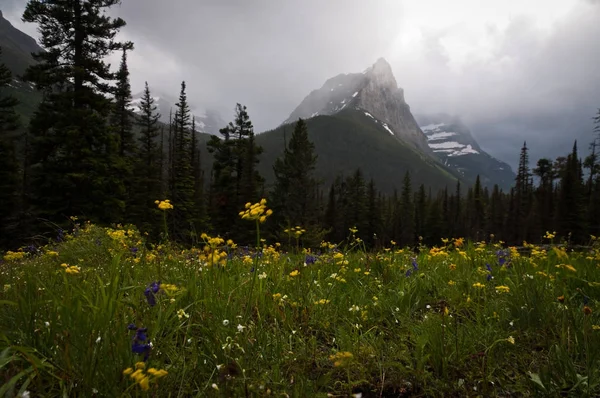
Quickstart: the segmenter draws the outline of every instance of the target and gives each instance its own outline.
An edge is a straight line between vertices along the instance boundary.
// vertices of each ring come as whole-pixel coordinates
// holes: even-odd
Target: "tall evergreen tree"
[[[115,35],[126,23],[120,18],[113,19],[104,12],[120,0],[76,0],[72,1],[56,0],[29,0],[23,15],[24,22],[38,23],[38,30],[41,34],[40,43],[46,51],[33,56],[38,62],[27,70],[25,77],[44,93],[43,100],[30,123],[31,147],[31,193],[34,209],[38,215],[58,221],[65,220],[68,216],[79,215],[100,222],[121,221],[125,204],[122,199],[124,190],[123,173],[119,160],[118,141],[106,122],[111,110],[111,101],[105,96],[113,92],[111,84],[115,77],[104,60],[114,51],[132,47],[132,43],[122,43],[115,40]]]
[[[5,247],[13,243],[18,224],[17,219],[19,191],[19,163],[17,159],[15,140],[17,140],[16,134],[19,120],[14,108],[18,103],[17,99],[9,95],[4,95],[3,91],[11,81],[12,77],[11,73],[4,63],[0,63],[0,248]],[[0,62],[1,60],[2,52],[0,47]]]
[[[162,195],[162,152],[158,141],[160,133],[158,125],[160,116],[157,112],[157,106],[146,81],[144,92],[139,105],[139,117],[137,124],[141,130],[138,139],[138,145],[139,149],[137,158],[134,164],[134,175],[130,211],[130,221],[138,225],[140,229],[146,232],[156,232],[159,219],[159,214],[153,203],[159,199],[165,199]]]
[[[521,151],[515,187],[515,215],[518,221],[514,226],[514,241],[520,243],[524,240],[528,239],[528,233],[527,224],[523,221],[528,218],[531,207],[531,196],[532,192],[531,187],[531,174],[529,166],[529,158],[527,144],[525,141],[521,150]]]
[[[256,168],[262,148],[257,145],[254,137],[253,126],[245,106],[236,103],[234,120],[219,131],[223,139],[213,136],[208,144],[208,151],[214,154],[213,172],[211,186],[211,220],[215,229],[226,236],[239,240],[247,240],[250,232],[247,223],[240,220],[237,214],[245,203],[258,200],[263,192],[263,180]]]
[[[314,144],[309,140],[306,123],[300,118],[295,126],[292,136],[282,156],[275,161],[273,168],[275,176],[275,182],[272,196],[273,200],[274,217],[285,227],[301,225],[306,228],[316,224],[318,216],[317,212],[316,197],[318,185],[314,175],[317,158],[314,152]]]
[[[174,205],[173,218],[173,235],[181,239],[188,240],[193,230],[194,218],[194,181],[192,161],[191,156],[192,152],[191,147],[191,114],[186,92],[186,84],[184,80],[181,84],[181,88],[174,119],[173,136],[171,187],[170,197]]]
[[[213,154],[214,160],[212,169],[211,188],[210,197],[211,221],[214,228],[221,233],[229,236],[234,232],[233,227],[235,223],[237,204],[235,178],[235,170],[234,143],[232,135],[232,129],[229,125],[220,129],[221,139],[216,136],[212,136],[207,146],[209,152]]]
[[[567,158],[565,169],[560,182],[559,193],[559,197],[557,206],[558,220],[558,232],[564,236],[570,235],[573,242],[580,243],[587,240],[585,224],[585,203],[582,169],[577,150],[577,142],[575,142],[572,152]]]
[[[125,47],[122,51],[121,63],[116,76],[117,81],[114,93],[114,106],[112,122],[113,126],[118,133],[119,141],[119,154],[129,166],[132,162],[132,159],[136,151],[136,147],[133,132],[133,122],[130,108],[132,99],[131,88],[129,77],[129,72],[127,64],[127,50]]]

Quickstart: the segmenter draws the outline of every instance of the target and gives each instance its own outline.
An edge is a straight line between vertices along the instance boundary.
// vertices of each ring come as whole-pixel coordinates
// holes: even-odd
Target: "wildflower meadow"
[[[547,232],[542,246],[527,244],[515,249],[493,239],[476,243],[459,238],[442,239],[436,247],[401,248],[392,241],[379,252],[367,250],[352,227],[343,242],[322,242],[319,247],[303,247],[304,226],[289,228],[291,246],[263,240],[260,230],[272,214],[265,200],[241,209],[239,215],[257,235],[254,242],[235,242],[202,233],[200,244],[183,248],[164,237],[161,242],[151,244],[133,227],[106,228],[73,219],[73,229],[42,247],[28,247],[4,254],[0,269],[0,396],[178,396],[376,397],[421,396],[598,396],[600,392],[600,323],[598,301],[600,290],[600,241],[592,236],[588,247],[573,251]],[[166,220],[177,203],[156,201]]]

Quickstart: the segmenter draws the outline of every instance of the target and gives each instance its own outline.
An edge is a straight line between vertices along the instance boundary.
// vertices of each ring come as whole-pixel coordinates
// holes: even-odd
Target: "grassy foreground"
[[[6,253],[0,267],[0,396],[253,396],[344,397],[361,392],[363,396],[598,396],[600,392],[600,321],[597,308],[600,289],[600,242],[593,240],[594,250],[585,253],[567,252],[555,245],[546,251],[532,246],[527,256],[493,242],[469,243],[459,239],[442,242],[438,248],[421,247],[418,254],[392,246],[378,253],[366,252],[350,230],[348,241],[338,245],[323,243],[320,251],[287,253],[265,242],[259,253],[204,235],[204,244],[190,250],[167,243],[149,248],[135,229],[108,229],[84,223],[46,247]]]

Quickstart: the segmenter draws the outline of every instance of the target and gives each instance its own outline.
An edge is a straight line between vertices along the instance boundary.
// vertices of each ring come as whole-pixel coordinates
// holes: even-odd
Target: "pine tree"
[[[110,82],[115,80],[115,74],[111,72],[104,59],[114,51],[132,47],[132,43],[122,43],[115,41],[115,35],[126,23],[120,18],[113,19],[104,13],[120,0],[78,0],[67,2],[63,0],[29,0],[23,15],[24,22],[38,23],[38,30],[41,34],[40,44],[46,51],[33,56],[38,62],[27,70],[25,77],[44,93],[43,100],[30,123],[31,153],[29,161],[31,168],[31,198],[37,215],[61,222],[72,215],[81,215],[93,221],[106,222],[121,221],[125,205],[122,199],[124,190],[123,173],[119,159],[117,136],[107,127],[107,118],[111,111],[111,101],[105,96],[113,92]]]
[[[220,131],[223,140],[213,136],[208,144],[209,152],[214,153],[213,174],[211,189],[211,199],[213,214],[211,218],[216,229],[221,233],[226,232],[227,236],[237,240],[247,240],[251,231],[247,222],[243,222],[237,215],[245,203],[258,200],[263,192],[263,180],[256,168],[262,148],[257,145],[254,137],[253,126],[246,107],[238,103],[235,109],[234,121]]]
[[[284,150],[283,156],[276,160],[273,167],[275,178],[274,188],[272,196],[273,200],[274,217],[284,226],[302,226],[306,228],[314,226],[317,221],[317,213],[316,196],[318,185],[314,175],[317,158],[314,152],[314,144],[309,140],[306,123],[300,118],[295,126],[293,133],[288,145]]]
[[[174,209],[172,213],[173,227],[172,235],[184,240],[189,240],[193,231],[194,217],[194,181],[192,161],[191,156],[192,152],[191,147],[191,115],[186,92],[186,84],[184,80],[181,84],[181,88],[174,119],[173,134],[173,150],[172,159],[171,190],[170,194]]]
[[[157,106],[146,81],[144,92],[139,107],[139,117],[137,124],[141,129],[138,141],[139,149],[137,159],[134,165],[133,194],[130,208],[131,222],[135,223],[143,232],[156,232],[160,214],[153,201],[165,199],[162,195],[162,152],[158,142],[160,132],[158,126],[160,116],[157,112]]]
[[[543,158],[538,160],[536,168],[533,169],[533,174],[539,178],[539,183],[534,195],[536,203],[536,218],[534,222],[536,231],[532,236],[535,237],[548,231],[552,231],[555,229],[554,224],[554,220],[552,216],[554,213],[554,182],[555,176],[551,159]]]
[[[7,247],[15,242],[14,238],[17,231],[18,220],[17,222],[19,190],[19,163],[17,159],[15,140],[17,140],[16,133],[18,127],[19,118],[15,112],[14,108],[18,103],[17,99],[11,96],[3,95],[3,89],[12,81],[12,75],[8,68],[2,63],[0,63],[0,248]],[[0,47],[0,59],[1,61],[2,52]]]
[[[557,203],[558,225],[558,232],[564,236],[571,235],[571,240],[576,243],[581,243],[587,240],[585,222],[585,205],[584,188],[582,178],[582,166],[578,156],[577,146],[577,142],[575,142],[572,153],[567,158],[565,168],[560,183],[558,205]]]
[[[132,159],[136,151],[136,147],[133,134],[133,122],[130,109],[132,98],[127,61],[127,49],[123,49],[121,63],[118,71],[116,75],[117,80],[115,89],[114,100],[113,120],[112,123],[119,136],[119,154],[128,164],[132,164]]]
[[[213,154],[214,160],[212,169],[211,188],[210,197],[211,221],[213,228],[229,237],[234,233],[234,226],[236,223],[237,211],[239,211],[236,197],[235,172],[234,143],[232,136],[232,127],[229,125],[220,129],[221,139],[216,136],[212,136],[207,146],[209,152]]]
[[[513,240],[520,243],[528,238],[527,222],[523,222],[528,218],[531,207],[531,196],[532,192],[531,187],[531,173],[529,167],[529,159],[527,146],[525,141],[521,151],[515,187],[515,215],[518,221],[514,226],[514,233]]]
[[[497,184],[494,184],[487,212],[486,213],[486,236],[494,235],[497,238],[501,239],[503,236],[503,230],[505,211],[503,196]]]

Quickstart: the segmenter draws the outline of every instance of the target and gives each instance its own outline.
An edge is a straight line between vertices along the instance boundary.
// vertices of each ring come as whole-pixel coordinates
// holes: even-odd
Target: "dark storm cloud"
[[[310,91],[321,87],[325,80],[340,73],[360,72],[382,55],[390,61],[398,82],[405,90],[406,99],[415,113],[446,112],[462,116],[484,148],[494,155],[515,165],[521,143],[526,139],[532,150],[531,159],[543,156],[556,157],[571,148],[574,137],[581,139],[580,148],[586,148],[591,138],[591,119],[600,105],[600,0],[582,0],[552,25],[539,28],[537,11],[522,17],[517,6],[507,27],[490,23],[481,35],[491,44],[481,47],[490,53],[487,58],[472,54],[465,55],[460,66],[453,65],[457,58],[448,48],[448,39],[465,28],[461,22],[437,27],[435,22],[419,28],[419,35],[402,48],[397,45],[402,29],[413,22],[407,6],[420,8],[420,15],[439,17],[430,0],[417,4],[392,0],[273,1],[269,0],[126,0],[112,12],[128,21],[122,37],[134,41],[136,48],[129,58],[133,90],[140,90],[146,79],[156,92],[177,96],[181,80],[187,80],[190,101],[199,108],[212,107],[220,111],[225,120],[230,120],[236,101],[247,105],[257,131],[273,128],[283,121]],[[455,2],[467,15],[478,2]],[[2,10],[6,9],[17,0],[2,0]],[[16,16],[26,2],[21,0],[21,7],[12,7]],[[471,21],[481,18],[474,10]]]
[[[129,23],[125,31],[137,43],[147,42],[164,52],[164,57],[176,59],[181,70],[177,78],[187,80],[191,99],[207,106],[218,107],[226,120],[231,118],[236,101],[247,105],[257,131],[275,127],[286,118],[310,90],[320,87],[326,79],[340,73],[362,70],[382,55],[395,25],[385,14],[392,2],[380,1],[377,5],[367,7],[363,0],[339,1],[320,1],[312,0],[300,2],[280,1],[211,1],[181,0],[177,1],[149,0],[145,1],[124,1],[121,7],[115,11]],[[159,89],[177,93],[178,88],[172,80],[172,86]],[[160,69],[160,62],[152,67]],[[160,86],[162,81],[152,83]]]

